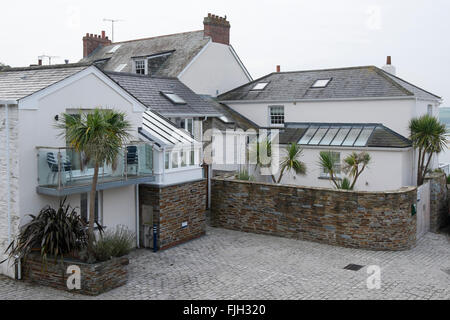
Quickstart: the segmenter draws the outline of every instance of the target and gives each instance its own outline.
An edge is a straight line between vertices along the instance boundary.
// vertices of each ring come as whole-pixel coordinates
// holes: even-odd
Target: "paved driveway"
[[[343,248],[309,242],[239,232],[208,227],[207,235],[201,238],[165,251],[154,253],[148,250],[137,250],[131,254],[130,269],[130,278],[128,284],[97,297],[89,297],[58,291],[0,277],[0,299],[384,299],[450,299],[450,242],[447,236],[429,233],[420,240],[415,249],[403,252],[377,252]],[[368,290],[366,283],[368,265],[378,265],[381,269],[381,288]],[[344,270],[349,263],[364,265],[359,271]]]

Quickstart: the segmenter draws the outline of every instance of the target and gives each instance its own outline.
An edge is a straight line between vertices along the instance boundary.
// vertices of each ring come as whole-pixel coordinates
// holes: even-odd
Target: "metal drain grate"
[[[342,269],[344,269],[348,270],[357,271],[364,267],[365,266],[354,264],[349,264]]]

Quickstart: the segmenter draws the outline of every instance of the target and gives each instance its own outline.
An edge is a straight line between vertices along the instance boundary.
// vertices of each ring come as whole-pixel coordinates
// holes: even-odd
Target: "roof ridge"
[[[2,73],[10,72],[23,71],[34,71],[38,70],[59,69],[71,68],[80,67],[88,67],[92,65],[91,63],[73,63],[71,64],[62,64],[35,66],[23,67],[19,67],[9,68],[2,71],[0,71]]]
[[[377,66],[371,65],[366,65],[362,66],[342,67],[333,68],[315,69],[300,70],[294,71],[287,71],[273,72],[269,74],[281,74],[300,73],[309,72],[328,71],[345,70],[356,69],[360,69],[376,67]]]
[[[430,92],[420,87],[409,82],[405,80],[404,79],[392,74],[388,73],[385,71],[379,68],[378,68],[381,72],[385,73],[389,78],[392,77],[393,77],[402,81],[418,89],[423,91],[440,99],[442,99],[442,97],[438,96],[437,95]]]
[[[196,31],[191,31],[175,33],[171,34],[157,36],[142,38],[130,40],[127,40],[118,42],[114,42],[107,46],[104,47],[107,47],[112,46],[120,44],[132,42],[137,41],[141,41],[154,39],[158,38],[167,37],[184,34],[191,33],[199,32],[202,31],[203,33],[203,30],[194,30]]]
[[[383,70],[379,68],[374,66],[374,71],[379,75],[382,77],[387,80],[396,87],[400,89],[406,93],[407,95],[414,96],[414,93],[410,91],[400,84],[388,76]]]

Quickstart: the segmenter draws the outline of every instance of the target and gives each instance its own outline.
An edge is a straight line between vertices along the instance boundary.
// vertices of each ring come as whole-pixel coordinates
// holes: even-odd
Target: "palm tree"
[[[430,164],[431,159],[434,154],[440,153],[447,144],[446,139],[447,130],[445,125],[439,122],[437,118],[429,115],[424,115],[420,117],[411,119],[409,123],[410,136],[414,149],[418,149],[417,185],[422,185]]]
[[[319,154],[319,164],[329,176],[331,181],[337,189],[340,189],[340,187],[336,174],[337,169],[339,165],[338,161],[333,157],[331,152],[329,151],[321,151]]]
[[[270,166],[271,162],[272,149],[271,140],[267,138],[261,139],[256,136],[256,139],[250,143],[249,150],[249,165],[251,161],[255,161],[254,173],[256,173],[257,169],[264,166]],[[272,174],[272,179],[275,183],[275,177]]]
[[[299,159],[302,154],[302,150],[299,145],[295,143],[292,143],[286,147],[286,156],[282,159],[281,164],[281,170],[280,175],[276,183],[280,183],[285,171],[287,170],[287,172],[293,171],[296,175],[300,174],[302,175],[306,174],[306,167],[305,163],[299,160]]]
[[[332,182],[337,189],[353,190],[357,180],[364,170],[367,167],[371,160],[371,158],[369,154],[365,152],[358,153],[354,152],[348,156],[344,160],[344,166],[343,168],[344,172],[349,173],[353,179],[351,183],[349,178],[345,177],[338,179],[336,172],[340,164],[334,156],[333,158],[331,151],[322,151],[319,155],[319,164],[329,175]]]
[[[357,153],[353,152],[344,159],[344,166],[343,168],[344,172],[349,173],[352,178],[353,176],[353,181],[352,181],[350,186],[349,186],[352,191],[358,178],[371,161],[370,155],[366,152]]]
[[[60,122],[56,124],[56,127],[63,130],[59,136],[65,136],[67,143],[77,152],[83,152],[94,164],[94,172],[90,194],[89,229],[89,242],[91,246],[94,240],[95,203],[96,189],[98,178],[99,168],[104,164],[113,165],[121,150],[123,145],[129,137],[130,124],[125,118],[125,114],[114,110],[96,108],[92,113],[75,115],[63,113]]]

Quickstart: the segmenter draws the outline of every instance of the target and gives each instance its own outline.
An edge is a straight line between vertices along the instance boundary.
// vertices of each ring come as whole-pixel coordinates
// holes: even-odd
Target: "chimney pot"
[[[277,64],[276,68],[276,72],[280,72],[281,69],[279,64],[278,66]]]
[[[105,39],[105,31],[101,31],[102,39]]]
[[[42,59],[38,59],[38,65],[41,66],[42,64]]]
[[[387,60],[386,64],[389,65],[391,65],[391,56],[387,56]]]

